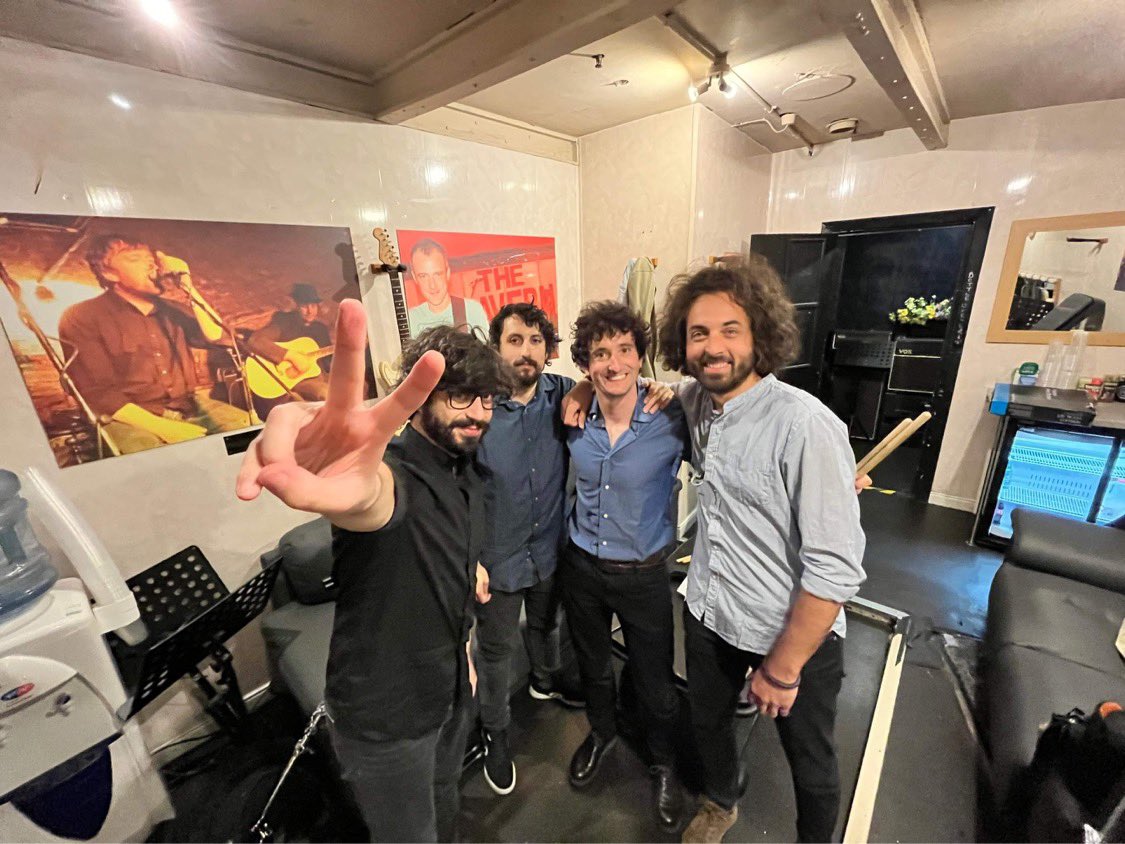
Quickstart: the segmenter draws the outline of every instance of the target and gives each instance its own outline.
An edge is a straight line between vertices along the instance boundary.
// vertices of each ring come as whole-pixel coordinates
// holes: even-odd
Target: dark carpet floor
[[[868,540],[863,597],[913,614],[914,619],[870,834],[871,841],[965,841],[979,838],[983,824],[978,782],[979,748],[957,692],[959,682],[972,684],[975,648],[957,646],[958,638],[942,639],[943,631],[970,638],[982,635],[989,585],[1001,558],[996,554],[967,546],[972,515],[930,506],[905,497],[865,493],[860,502]],[[487,788],[476,764],[463,780],[462,838],[472,841],[672,841],[652,821],[646,768],[628,743],[618,743],[598,783],[577,794],[566,782],[566,764],[588,729],[583,713],[537,701],[521,691],[513,700],[512,745],[519,776],[514,794],[499,798]],[[181,757],[166,769],[179,817],[158,831],[153,841],[211,841],[244,839],[303,725],[287,701],[278,698],[255,712],[251,740],[240,745],[219,737]],[[793,796],[787,764],[773,724],[746,718],[738,723],[750,785],[727,841],[784,841],[795,836]],[[840,698],[837,731],[844,795],[840,825],[842,830],[866,739],[887,648],[887,631],[877,624],[852,617],[845,652],[848,675]],[[336,791],[322,752],[303,758],[271,818],[287,840],[355,840],[362,834]],[[685,780],[692,782],[690,762],[685,762]],[[943,652],[951,640],[955,659]]]

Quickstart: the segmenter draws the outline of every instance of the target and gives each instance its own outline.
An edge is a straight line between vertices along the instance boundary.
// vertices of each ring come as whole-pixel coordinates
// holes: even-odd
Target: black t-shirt
[[[483,544],[486,523],[482,472],[471,459],[452,456],[409,427],[388,446],[385,459],[395,478],[395,508],[390,522],[382,530],[362,533],[333,528],[334,576],[339,588],[327,673],[326,701],[338,729],[355,738],[418,737],[439,727],[459,691],[467,692],[464,647],[472,624],[476,566]]]

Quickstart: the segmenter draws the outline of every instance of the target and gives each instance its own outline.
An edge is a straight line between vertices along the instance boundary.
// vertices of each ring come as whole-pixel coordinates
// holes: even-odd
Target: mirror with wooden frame
[[[1089,345],[1125,346],[1125,211],[1020,220],[1012,224],[987,337],[987,342],[1046,344],[1079,327],[1089,331]]]

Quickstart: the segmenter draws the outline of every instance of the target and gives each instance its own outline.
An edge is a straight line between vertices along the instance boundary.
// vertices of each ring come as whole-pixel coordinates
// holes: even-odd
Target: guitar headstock
[[[394,268],[400,268],[400,259],[387,231],[382,228],[375,228],[372,233],[379,245],[379,259],[385,267]]]

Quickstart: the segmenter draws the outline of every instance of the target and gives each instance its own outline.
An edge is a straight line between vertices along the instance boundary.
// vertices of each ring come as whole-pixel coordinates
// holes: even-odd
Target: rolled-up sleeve
[[[862,565],[866,539],[861,527],[858,497],[854,488],[855,462],[843,423],[826,413],[812,412],[795,423],[789,433],[782,461],[784,479],[800,535],[801,587],[816,597],[842,603],[853,598],[866,578]]]

